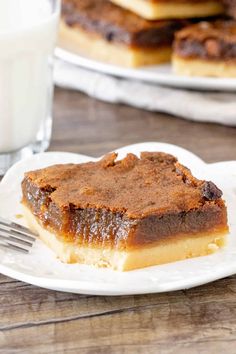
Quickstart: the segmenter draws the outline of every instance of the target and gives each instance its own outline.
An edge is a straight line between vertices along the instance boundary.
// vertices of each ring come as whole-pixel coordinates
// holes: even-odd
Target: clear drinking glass
[[[53,84],[52,70],[53,62],[53,54],[56,42],[58,24],[60,9],[60,0],[0,0],[0,175],[4,174],[9,167],[18,160],[32,154],[44,151],[48,148],[51,138],[52,116]]]

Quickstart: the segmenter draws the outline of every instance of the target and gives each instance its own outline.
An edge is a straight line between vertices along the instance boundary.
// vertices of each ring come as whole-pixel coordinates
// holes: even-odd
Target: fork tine
[[[33,232],[32,232],[27,228],[17,223],[9,221],[0,217],[0,224],[1,224],[6,227],[8,227],[17,232],[21,232],[25,234],[25,235],[32,236],[38,236]]]
[[[26,236],[33,237],[38,236],[33,232],[31,231],[26,227],[4,219],[0,217],[0,225],[3,227],[11,229],[13,231],[22,233]]]
[[[13,222],[4,219],[0,217],[0,247],[2,247],[23,253],[28,253],[31,248],[36,240],[36,235],[28,229],[25,227]]]
[[[3,225],[2,226],[0,222],[0,232],[9,234],[10,233],[11,235],[16,237],[16,238],[20,237],[19,238],[26,240],[24,241],[34,242],[36,238],[36,236],[31,236],[27,235],[23,232],[12,230],[10,227]]]
[[[24,247],[14,245],[10,243],[4,243],[0,241],[0,247],[13,250],[18,252],[26,254],[29,253],[29,250],[24,248]]]
[[[11,235],[11,233],[5,232],[0,231],[0,238],[8,242],[13,242],[17,244],[20,244],[27,247],[28,245],[28,247],[32,247],[35,240],[35,238],[33,242],[25,241],[23,238],[22,240],[19,235],[18,237],[20,238],[14,237],[16,236]]]

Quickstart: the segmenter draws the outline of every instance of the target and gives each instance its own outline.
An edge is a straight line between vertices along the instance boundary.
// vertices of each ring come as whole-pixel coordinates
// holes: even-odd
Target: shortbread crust
[[[202,60],[194,58],[189,59],[187,58],[182,58],[174,54],[172,58],[172,63],[174,72],[178,75],[185,76],[211,77],[226,78],[236,78],[236,60],[228,62],[226,61],[220,61]]]

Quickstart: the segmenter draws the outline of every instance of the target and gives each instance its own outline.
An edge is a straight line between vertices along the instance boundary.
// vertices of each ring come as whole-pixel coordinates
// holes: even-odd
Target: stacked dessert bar
[[[63,0],[61,28],[61,45],[67,49],[72,50],[76,50],[93,58],[118,65],[133,67],[145,65],[150,65],[169,61],[171,56],[171,45],[173,41],[175,31],[181,29],[183,25],[183,21],[164,20],[151,22],[129,11],[118,6],[107,0]]]
[[[164,63],[170,61],[172,56],[174,38],[176,37],[174,48],[174,69],[179,74],[225,76],[234,76],[234,71],[231,67],[229,72],[225,72],[224,67],[220,61],[232,61],[236,56],[234,47],[232,50],[232,39],[235,35],[236,27],[234,22],[227,23],[223,21],[215,23],[212,18],[225,13],[225,3],[221,0],[62,0],[62,16],[60,32],[61,46],[72,51],[109,63],[129,67],[134,67]],[[227,1],[230,14],[234,11],[233,1]],[[191,69],[186,68],[186,64],[191,66]],[[210,22],[201,23],[203,19]],[[212,61],[218,65],[212,66]],[[213,41],[208,41],[213,37]]]
[[[186,28],[177,33],[174,46],[173,65],[175,72],[183,75],[196,76],[202,76],[225,77],[231,78],[236,77],[236,22],[231,20],[219,20],[211,23],[207,22],[203,22]]]

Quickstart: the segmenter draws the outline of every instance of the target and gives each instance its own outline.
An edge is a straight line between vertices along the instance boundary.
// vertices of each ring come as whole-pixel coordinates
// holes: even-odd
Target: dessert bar
[[[121,8],[106,0],[63,0],[62,5],[62,16],[60,28],[60,46],[70,51],[110,63],[129,67],[133,67],[157,64],[170,61],[171,55],[171,48],[174,37],[174,33],[185,25],[187,21],[147,21],[127,10]]]
[[[123,160],[117,160],[117,154],[113,153],[107,155],[97,162],[78,164],[55,165],[44,169],[26,173],[22,185],[24,214],[29,226],[40,235],[41,239],[48,245],[63,262],[70,263],[81,263],[103,267],[109,267],[116,270],[125,271],[210,254],[224,246],[228,232],[226,207],[222,198],[222,193],[212,182],[199,180],[193,177],[190,171],[179,163],[175,157],[164,153],[154,152],[142,152],[140,158],[130,153]]]
[[[227,77],[236,77],[236,21],[225,21],[203,22],[185,28],[176,34],[174,45],[173,66],[176,73],[181,75],[200,76]]]

